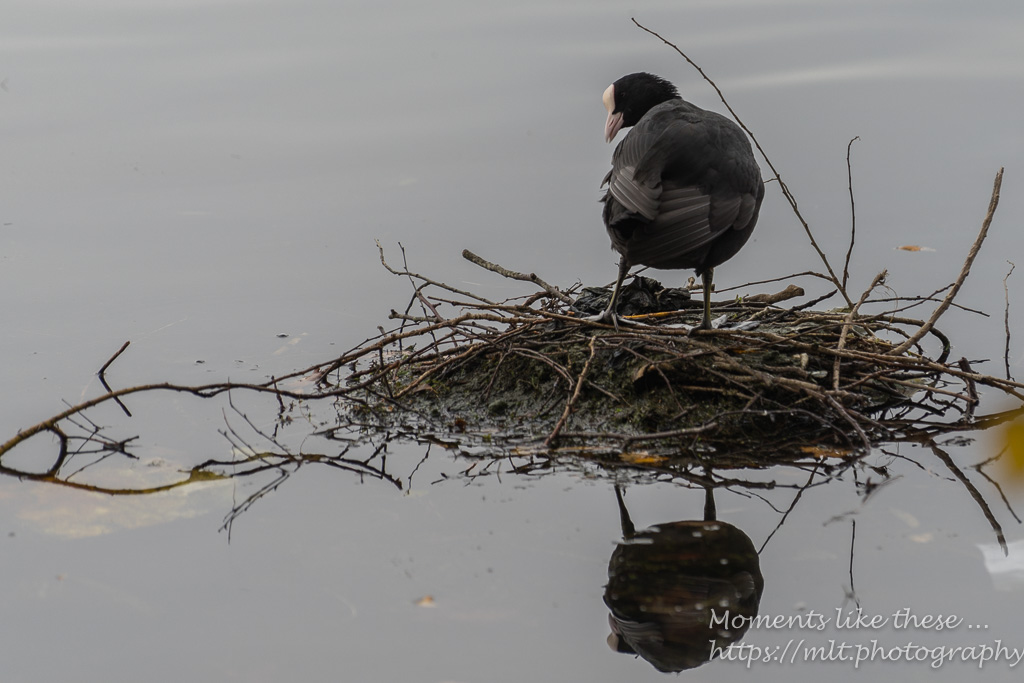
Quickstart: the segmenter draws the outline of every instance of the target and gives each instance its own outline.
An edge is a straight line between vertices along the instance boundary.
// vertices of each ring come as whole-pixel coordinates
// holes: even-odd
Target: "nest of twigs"
[[[390,267],[380,252],[385,268],[412,281],[415,293],[404,312],[391,311],[402,326],[348,353],[320,376],[349,397],[346,420],[374,428],[400,429],[480,455],[579,454],[661,458],[668,455],[701,458],[714,452],[716,465],[746,466],[800,454],[858,454],[879,443],[900,439],[940,422],[945,427],[970,423],[978,398],[976,383],[993,384],[1013,394],[1020,385],[975,373],[965,360],[949,361],[950,343],[932,322],[892,314],[861,315],[859,305],[835,311],[806,310],[808,305],[787,308],[780,304],[803,291],[791,287],[776,295],[747,297],[714,305],[713,314],[726,317],[724,327],[706,332],[690,328],[700,319],[700,304],[673,311],[645,310],[630,317],[637,325],[614,326],[587,321],[585,314],[601,304],[599,291],[560,290],[532,274],[516,273],[465,251],[465,258],[506,277],[535,283],[538,292],[498,303],[409,271]],[[656,310],[664,297],[678,304],[685,292],[662,297],[657,282],[639,277],[633,287],[648,292]],[[922,340],[935,339],[935,351],[929,355]],[[884,280],[881,274],[861,299]]]

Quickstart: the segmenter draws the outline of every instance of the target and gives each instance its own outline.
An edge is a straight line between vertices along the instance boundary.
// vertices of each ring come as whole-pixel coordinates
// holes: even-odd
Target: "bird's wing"
[[[613,168],[605,178],[610,196],[620,203],[627,212],[641,215],[648,220],[653,220],[657,216],[662,188],[658,179],[654,182],[638,182],[636,176],[637,165],[642,158],[639,152],[644,151],[634,143],[630,135],[617,147],[613,159]]]
[[[694,186],[669,186],[662,188],[658,212],[653,220],[633,231],[630,241],[629,257],[631,261],[654,266],[677,267],[676,262],[691,255],[695,255],[704,247],[710,244],[723,231],[715,229],[711,219],[713,205],[711,196]]]

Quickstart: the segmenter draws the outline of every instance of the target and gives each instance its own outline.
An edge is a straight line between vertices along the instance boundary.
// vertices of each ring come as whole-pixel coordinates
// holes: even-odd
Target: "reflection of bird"
[[[633,73],[614,82],[602,96],[608,113],[604,134],[609,143],[621,128],[633,127],[614,151],[611,170],[603,181],[609,186],[604,201],[603,217],[614,248],[621,256],[618,278],[608,307],[598,320],[614,321],[619,288],[630,266],[640,264],[662,269],[694,268],[703,277],[704,313],[701,328],[710,329],[710,299],[713,269],[736,254],[748,239],[756,223],[765,189],[747,137],[734,122],[716,113],[705,111],[681,99],[672,83],[648,73]]]
[[[609,579],[604,596],[611,628],[608,643],[615,651],[639,655],[661,671],[680,671],[702,665],[745,634],[752,620],[757,616],[764,585],[757,552],[748,536],[732,525],[715,520],[713,489],[706,489],[705,521],[682,521],[662,524],[637,532],[629,515],[620,488],[615,486],[623,537],[609,561]]]

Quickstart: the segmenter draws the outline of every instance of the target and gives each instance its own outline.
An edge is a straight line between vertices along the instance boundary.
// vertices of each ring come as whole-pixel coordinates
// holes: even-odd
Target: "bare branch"
[[[1005,339],[1004,356],[1005,374],[1007,380],[1012,380],[1013,378],[1010,372],[1009,353],[1010,355],[1010,342],[1009,309],[1010,305],[1007,284],[1008,279],[1012,274],[1015,268],[1014,262],[1007,261],[1011,266],[1009,271],[1003,280],[1005,302],[1004,317]]]
[[[534,273],[525,274],[507,269],[501,266],[488,261],[480,257],[467,249],[464,249],[462,253],[463,258],[485,269],[499,274],[507,278],[531,282],[539,286],[547,293],[565,303],[572,303],[572,299],[566,295],[557,288],[549,284]]]
[[[882,272],[875,276],[868,289],[864,291],[856,305],[850,310],[843,323],[837,346],[837,351],[841,351],[845,348],[848,333],[853,322],[861,306],[875,288],[879,285],[883,283],[887,275],[887,271],[883,270]],[[841,358],[838,354],[834,359],[833,374],[833,389],[838,390],[840,382],[840,366]]]
[[[590,338],[589,349],[589,356],[584,365],[577,380],[572,394],[566,404],[564,411],[552,431],[544,441],[544,447],[550,447],[565,424],[577,401],[595,355],[595,344],[597,340],[596,336]]]
[[[852,185],[852,181],[851,150],[853,142],[860,139],[858,135],[849,141],[847,151],[846,158],[848,174],[848,185],[850,198],[851,214],[851,232],[849,248],[846,254],[843,271],[842,285],[845,289],[849,278],[849,266],[855,243],[856,231],[856,217],[854,195]]]
[[[802,226],[812,246],[825,266],[829,274],[829,278],[835,285],[848,304],[852,307],[853,303],[847,293],[844,284],[836,275],[827,257],[817,243],[814,237],[809,225],[800,212],[795,198],[757,139],[748,127],[741,120],[728,102],[716,83],[688,56],[677,46],[654,31],[640,24],[636,19],[632,18],[633,23],[646,32],[656,37],[673,49],[698,71],[703,78],[712,86],[725,106],[741,128],[749,135],[777,180],[784,195]]]
[[[1001,184],[1004,169],[1000,168],[996,175],[988,209],[979,233],[967,256],[966,260],[956,281],[942,302],[935,310],[927,322],[907,340],[890,351],[891,355],[903,354],[928,333],[942,314],[947,310],[963,284],[986,236],[999,202]]]

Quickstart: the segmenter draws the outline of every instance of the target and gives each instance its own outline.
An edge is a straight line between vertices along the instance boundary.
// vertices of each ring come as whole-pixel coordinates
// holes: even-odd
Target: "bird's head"
[[[606,89],[603,95],[604,105],[608,112],[605,128],[605,142],[611,142],[621,128],[633,126],[654,106],[679,97],[676,87],[668,81],[652,74],[641,72],[624,76],[616,81]]]

